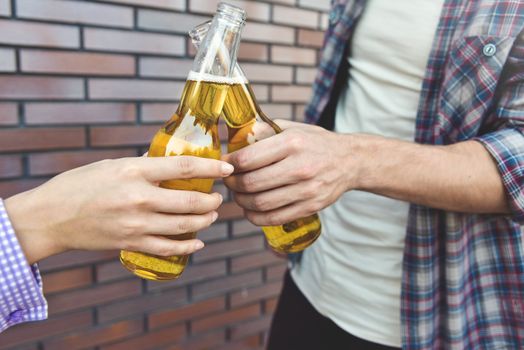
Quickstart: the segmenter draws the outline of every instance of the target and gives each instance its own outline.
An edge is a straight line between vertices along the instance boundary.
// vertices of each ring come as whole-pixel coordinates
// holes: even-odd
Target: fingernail
[[[194,246],[194,249],[198,250],[203,248],[204,247],[204,243],[201,241],[197,241]]]
[[[218,197],[220,201],[221,204],[223,201],[223,197],[220,193],[216,193],[216,194]]]
[[[223,175],[227,175],[231,174],[234,170],[234,168],[231,164],[227,163],[222,163],[221,169],[223,174]]]
[[[212,221],[213,222],[215,222],[216,221],[218,217],[218,213],[217,212],[213,212]]]

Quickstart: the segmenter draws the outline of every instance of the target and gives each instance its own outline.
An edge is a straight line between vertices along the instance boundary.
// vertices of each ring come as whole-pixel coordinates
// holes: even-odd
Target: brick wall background
[[[101,159],[141,155],[154,133],[175,109],[194,53],[185,33],[193,26],[208,19],[216,8],[217,0],[114,0],[92,1],[57,0],[0,0],[0,197],[5,198],[38,185],[59,172]],[[191,263],[180,280],[166,283],[152,283],[136,278],[121,267],[116,252],[71,252],[47,259],[40,264],[50,309],[50,320],[15,327],[0,335],[0,349],[102,349],[255,349],[262,348],[281,285],[285,262],[276,258],[268,251],[260,231],[242,218],[242,211],[230,201],[220,209],[220,220],[200,235],[207,244],[207,248],[193,256]],[[229,0],[248,11],[249,20],[244,32],[240,53],[240,60],[266,113],[274,117],[302,120],[304,105],[308,100],[326,24],[329,0],[284,0],[246,1]],[[223,185],[217,183],[217,189],[229,198]]]

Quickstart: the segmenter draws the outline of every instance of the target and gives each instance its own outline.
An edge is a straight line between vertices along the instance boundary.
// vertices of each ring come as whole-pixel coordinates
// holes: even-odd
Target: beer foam
[[[196,81],[202,81],[220,84],[226,84],[230,85],[239,84],[247,84],[246,79],[241,76],[232,77],[228,77],[218,76],[206,73],[202,73],[193,71],[190,71],[188,75],[187,80]]]

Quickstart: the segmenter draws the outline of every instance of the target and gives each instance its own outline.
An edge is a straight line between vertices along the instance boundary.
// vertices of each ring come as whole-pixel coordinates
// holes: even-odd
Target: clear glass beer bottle
[[[148,156],[153,157],[188,155],[208,158],[219,159],[221,154],[218,132],[218,123],[228,91],[236,83],[231,74],[235,66],[241,31],[245,21],[245,12],[241,9],[221,2],[209,28],[209,32],[197,53],[182,94],[181,101],[175,113],[155,135],[150,145]],[[139,252],[121,251],[120,260],[125,267],[142,278],[153,280],[166,280],[178,278],[186,266],[189,256],[179,256],[163,257]],[[161,187],[171,189],[197,191],[209,193],[213,185],[213,179],[198,179],[176,180],[160,182]],[[195,238],[196,232],[178,235],[174,239],[181,240]]]
[[[235,82],[228,91],[223,108],[222,115],[226,122],[228,129],[228,152],[233,152],[253,143],[282,131],[262,110],[257,102],[253,91],[246,76],[237,62],[232,72]],[[262,227],[269,245],[275,250],[282,253],[292,253],[301,251],[311,245],[319,236],[321,232],[321,223],[318,215],[314,214],[307,217],[301,218],[286,224],[278,226],[266,226]],[[205,39],[210,27],[210,22],[206,22],[194,28],[189,34],[194,45],[198,48]]]

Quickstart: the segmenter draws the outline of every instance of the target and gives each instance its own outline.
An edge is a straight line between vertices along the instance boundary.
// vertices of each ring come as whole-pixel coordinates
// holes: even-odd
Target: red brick
[[[236,309],[219,314],[196,320],[192,322],[192,332],[197,333],[212,329],[215,329],[228,326],[239,322],[254,318],[260,315],[260,305],[252,305],[242,308]]]
[[[81,290],[60,294],[52,295],[48,297],[49,309],[49,313],[56,314],[66,311],[88,307],[114,301],[124,298],[139,295],[141,290],[140,280],[134,278],[133,280],[97,286],[89,289],[85,288]]]
[[[167,9],[176,10],[180,10],[182,11],[186,9],[185,4],[185,0],[106,0],[106,2],[110,2],[124,4],[128,4],[147,7],[163,8]]]
[[[150,313],[148,317],[148,322],[151,329],[162,327],[191,319],[195,319],[210,314],[217,314],[225,310],[225,300],[223,296],[216,298],[207,300],[170,310],[167,310]]]
[[[288,27],[250,22],[245,26],[242,36],[243,40],[267,43],[276,43],[293,44],[295,39],[294,29]]]
[[[221,278],[226,275],[227,270],[225,260],[221,261],[215,261],[211,263],[191,265],[187,266],[183,274],[178,280],[168,281],[161,283],[151,282],[147,281],[148,290],[153,290],[164,289],[172,287],[177,287],[183,285],[191,284],[196,282],[205,281],[218,278]]]
[[[330,8],[330,0],[298,0],[299,6],[302,7],[306,7],[322,11],[328,11]]]
[[[183,55],[185,52],[185,40],[183,37],[163,34],[149,33],[143,33],[117,30],[86,28],[84,32],[86,48],[113,51],[127,52],[150,53],[162,54]]]
[[[241,65],[244,71],[250,82],[260,82],[283,83],[291,83],[293,78],[293,71],[292,67],[261,64],[248,63]]]
[[[305,120],[305,115],[306,105],[302,105],[295,105],[295,114],[294,112],[295,117],[295,121],[302,122],[306,121]]]
[[[18,193],[26,191],[34,188],[40,185],[46,181],[45,179],[23,179],[25,180],[5,181],[0,181],[0,198],[7,198]]]
[[[198,232],[198,238],[202,240],[206,244],[214,241],[226,239],[228,236],[228,232],[227,223],[215,223],[210,227]],[[215,187],[214,191],[218,190]]]
[[[306,84],[310,86],[312,85],[315,79],[317,73],[317,69],[315,68],[311,68],[297,67],[296,70],[296,82],[302,84]]]
[[[241,236],[250,235],[254,233],[261,234],[263,234],[261,228],[252,224],[252,223],[247,220],[241,220],[237,221],[233,221],[233,235],[236,236]]]
[[[118,251],[71,251],[64,253],[47,258],[41,261],[39,264],[40,269],[45,272],[55,270],[59,268],[65,268],[82,265],[89,264],[106,260],[113,259],[118,255]]]
[[[99,322],[104,323],[115,320],[126,318],[128,319],[134,316],[160,309],[172,308],[187,302],[187,294],[185,288],[178,288],[180,289],[165,291],[157,291],[154,293],[150,293],[121,301],[115,301],[110,304],[98,307],[98,318]]]
[[[61,350],[67,350],[84,349],[87,347],[99,345],[131,336],[142,333],[143,327],[142,320],[131,320],[127,321],[124,321],[107,326],[101,326],[79,332],[59,338],[43,342],[46,349]]]
[[[101,25],[107,25],[115,27],[133,27],[133,12],[131,8],[83,2],[76,2],[45,0],[17,0],[17,16],[21,18],[26,18],[55,21],[77,23]]]
[[[90,134],[91,145],[96,146],[111,146],[134,145],[148,145],[159,128],[157,125],[147,125],[145,126],[126,126],[104,127],[91,127],[91,136]]]
[[[265,251],[259,252],[232,258],[231,267],[233,273],[244,271],[265,266],[272,265],[278,263],[282,263],[282,258],[277,257],[272,251],[267,250]]]
[[[277,102],[309,102],[310,96],[312,92],[311,87],[301,86],[272,86],[271,91],[272,101]]]
[[[0,15],[3,16],[10,16],[11,14],[11,0],[0,0]]]
[[[248,20],[253,19],[263,21],[268,21],[270,14],[270,5],[259,2],[236,0],[228,0],[227,3],[243,8],[247,12]],[[189,7],[190,11],[194,12],[210,14],[214,14],[217,8],[218,3],[222,0],[190,0],[190,4]]]
[[[122,79],[107,80],[106,79],[89,79],[89,98],[94,99],[109,100],[107,99],[126,100],[179,100],[185,83],[179,82],[144,80]]]
[[[0,76],[0,98],[9,99],[47,99],[51,98],[70,99],[76,99],[83,98],[84,94],[83,83],[81,79],[73,78],[36,77],[8,76]]]
[[[254,252],[264,249],[264,238],[261,236],[255,236],[253,237],[241,238],[228,241],[214,243],[206,245],[206,248],[198,252],[193,255],[193,261],[199,262],[222,258]]]
[[[45,274],[43,276],[43,282],[44,292],[46,295],[50,293],[59,292],[66,290],[89,286],[93,282],[92,277],[92,271],[90,267],[84,267],[75,269]]]
[[[237,307],[256,302],[273,297],[278,296],[281,290],[282,282],[278,280],[278,282],[269,283],[264,285],[245,289],[241,291],[237,292],[231,294],[231,307]]]
[[[138,15],[138,27],[141,28],[154,30],[167,31],[181,33],[185,35],[196,26],[210,19],[210,17],[193,15],[186,13],[175,13],[162,11],[144,10],[139,10]]]
[[[124,150],[83,151],[71,152],[41,153],[29,155],[29,172],[33,175],[52,175],[75,168],[104,159],[111,159],[136,156],[136,150]]]
[[[253,335],[241,340],[229,342],[222,346],[218,347],[212,350],[260,350],[264,349],[260,345],[260,337],[257,335]]]
[[[258,102],[259,103],[267,102],[269,99],[269,85],[253,84],[250,86],[252,87]]]
[[[12,129],[0,129],[0,149],[3,151],[21,151],[34,150],[57,149],[64,148],[81,147],[85,145],[85,134],[83,128],[60,128],[34,128]]]
[[[262,44],[251,43],[241,42],[238,53],[238,59],[241,60],[264,61],[264,62],[268,60],[268,52],[269,48],[268,45]]]
[[[142,57],[139,62],[139,67],[140,75],[146,77],[156,77],[175,78],[186,79],[191,68],[192,68],[193,60],[187,59],[172,59],[164,58]]]
[[[20,344],[38,340],[45,337],[49,337],[92,325],[92,313],[89,311],[83,311],[58,317],[54,316],[43,322],[27,323],[16,326],[7,330],[0,335],[0,349],[13,349],[10,347]]]
[[[59,47],[72,48],[78,48],[80,44],[80,38],[78,28],[71,26],[36,23],[24,21],[0,20],[0,33],[4,33],[0,37],[0,44],[26,45],[35,46]]]
[[[21,69],[25,72],[48,73],[84,74],[93,75],[134,75],[135,71],[135,63],[134,58],[130,56],[75,52],[53,51],[27,50],[21,50]]]
[[[231,340],[242,339],[251,335],[260,334],[268,331],[270,327],[272,317],[270,314],[254,320],[247,321],[237,325],[233,326],[231,330]]]
[[[133,338],[114,344],[106,346],[102,346],[99,350],[144,350],[148,349],[155,350],[159,348],[181,340],[185,336],[186,332],[185,324],[176,326],[156,331],[149,331],[148,334]]]
[[[243,216],[243,212],[242,208],[238,206],[235,202],[229,202],[221,205],[218,210],[220,220],[229,220],[234,218],[238,218]]]
[[[226,277],[215,280],[205,282],[193,285],[193,296],[194,300],[201,300],[211,296],[224,294],[229,291],[233,291],[252,286],[262,284],[262,275],[260,271],[254,271],[248,273],[240,274]]]
[[[148,103],[141,105],[141,117],[142,121],[147,122],[166,122],[172,115],[176,110],[178,104],[170,103]]]
[[[321,48],[323,44],[324,36],[325,35],[323,31],[317,31],[302,29],[301,28],[298,32],[298,43],[299,45],[310,46],[316,48]]]
[[[18,122],[18,107],[16,104],[12,103],[0,103],[0,126],[7,125],[16,125]]]
[[[225,331],[223,330],[213,332],[204,334],[200,334],[192,338],[187,339],[180,343],[166,348],[163,350],[193,350],[214,349],[218,346],[224,344],[225,340]]]
[[[294,64],[305,65],[309,65],[314,66],[316,63],[316,52],[314,49],[279,46],[272,46],[271,51],[272,62],[279,63]]]
[[[132,276],[128,270],[124,268],[120,261],[116,260],[117,261],[113,261],[104,263],[96,265],[96,278],[97,282],[104,282],[113,281],[121,279],[129,278]]]
[[[277,3],[290,5],[294,5],[296,4],[296,0],[265,0],[268,2],[273,3]]]
[[[29,103],[25,105],[25,123],[32,124],[82,124],[82,125],[94,123],[127,123],[136,121],[136,109],[134,104],[130,103]]]
[[[265,313],[268,314],[272,314],[275,312],[278,302],[278,297],[274,298],[272,298],[266,301],[265,304]]]
[[[7,156],[0,156],[0,178],[9,178],[19,176],[21,176],[23,171],[22,164],[22,157],[13,155],[9,155]]]
[[[15,52],[13,49],[0,48],[0,72],[12,72],[16,71]]]
[[[283,24],[293,26],[302,27],[317,28],[318,26],[319,16],[318,12],[308,10],[289,7],[279,6],[273,6],[273,19],[275,23]]]
[[[262,104],[260,105],[265,114],[271,118],[272,119],[288,119],[288,120],[292,119],[292,105],[290,104]]]
[[[272,281],[274,280],[281,281],[287,269],[287,264],[283,260],[282,264],[273,266],[267,268],[266,273],[266,277],[268,281]]]

